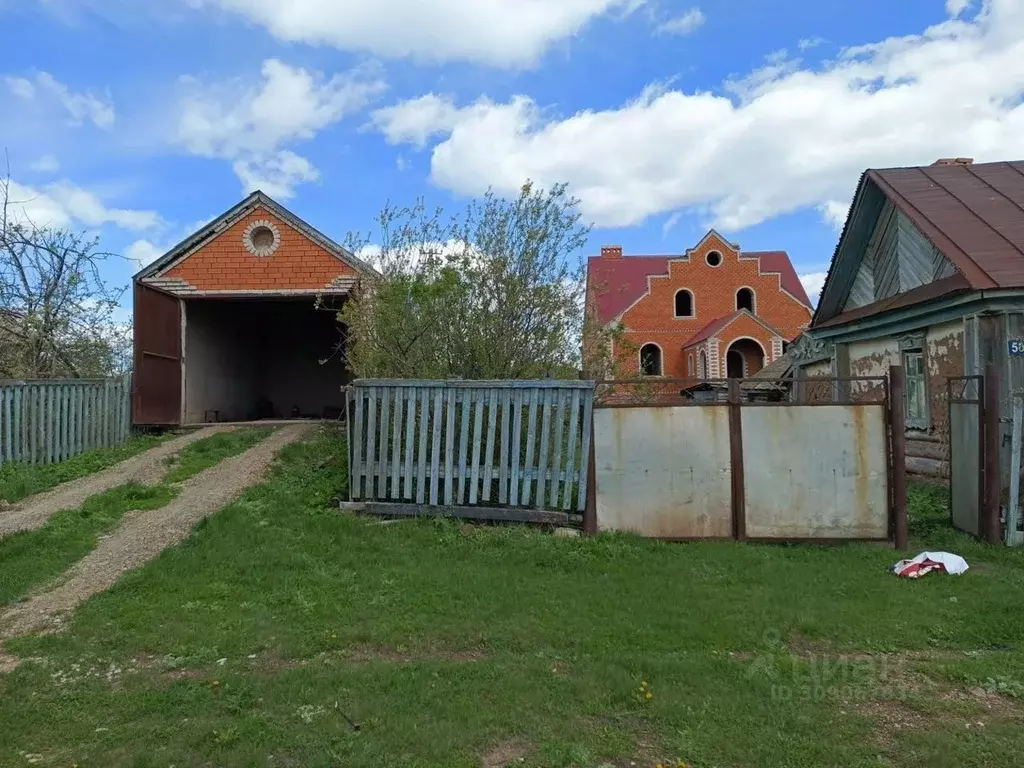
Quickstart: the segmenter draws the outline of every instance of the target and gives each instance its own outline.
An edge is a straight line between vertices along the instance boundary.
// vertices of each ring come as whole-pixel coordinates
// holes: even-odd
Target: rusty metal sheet
[[[850,405],[743,408],[741,415],[745,486],[746,535],[751,538],[843,538],[888,539],[888,497],[885,410],[881,404],[854,404]]]
[[[729,538],[732,533],[730,448],[728,405],[696,407],[646,407],[595,409],[594,417],[597,522],[599,530],[631,531],[649,537],[679,538],[712,537]]]
[[[182,397],[181,378],[181,312],[179,299],[136,282],[134,289],[134,363],[133,420],[136,425],[158,426],[175,425],[181,423],[181,401]]]
[[[951,452],[950,480],[951,484],[951,515],[954,527],[978,536],[980,531],[979,489],[980,475],[980,406],[978,402],[961,403],[954,400],[949,406],[949,417]]]

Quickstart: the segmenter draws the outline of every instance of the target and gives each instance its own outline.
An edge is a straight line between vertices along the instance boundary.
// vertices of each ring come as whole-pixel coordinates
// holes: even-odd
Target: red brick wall
[[[645,342],[659,343],[663,352],[664,375],[685,378],[687,368],[682,346],[711,321],[735,311],[736,290],[744,286],[755,291],[755,311],[766,323],[779,331],[787,341],[792,341],[810,322],[811,310],[780,289],[778,276],[774,274],[759,275],[759,262],[755,259],[740,259],[737,252],[726,243],[713,235],[690,254],[690,262],[669,262],[669,277],[654,277],[650,279],[651,292],[623,314],[624,335],[638,350]],[[724,361],[729,342],[740,336],[749,336],[758,340],[765,349],[767,365],[772,355],[771,335],[750,318],[741,318],[720,334],[720,355]],[[680,319],[674,317],[675,292],[684,287],[693,292],[695,317]],[[638,356],[634,353],[623,359],[624,375],[638,373]],[[705,260],[706,254],[714,249],[724,256],[720,267],[710,267]]]
[[[257,209],[167,272],[164,276],[183,279],[200,290],[281,290],[316,289],[325,288],[335,277],[355,275],[354,271],[323,248],[265,210]],[[278,227],[281,241],[277,250],[268,257],[258,257],[246,250],[243,240],[245,229],[253,220],[269,220]]]

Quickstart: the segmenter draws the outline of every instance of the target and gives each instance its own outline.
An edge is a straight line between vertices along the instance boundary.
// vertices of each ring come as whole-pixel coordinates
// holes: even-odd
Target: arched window
[[[641,374],[645,376],[658,376],[662,375],[662,350],[657,344],[651,343],[643,345],[640,351],[640,366]]]
[[[752,289],[744,287],[739,289],[736,294],[736,310],[745,310],[756,314],[755,309],[755,295]]]
[[[694,357],[692,353],[688,354],[687,369],[687,375],[692,377],[694,374]]]
[[[698,363],[698,378],[704,379],[708,377],[707,356],[705,351],[701,350],[699,354]]]
[[[694,317],[694,306],[693,295],[688,289],[681,289],[675,293],[675,317],[679,318],[686,317]]]

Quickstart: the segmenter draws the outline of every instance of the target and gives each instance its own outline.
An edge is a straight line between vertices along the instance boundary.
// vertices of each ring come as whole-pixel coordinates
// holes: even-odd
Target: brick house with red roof
[[[682,378],[717,378],[750,376],[782,355],[789,344],[810,324],[812,306],[787,254],[783,251],[745,252],[712,230],[694,247],[679,256],[624,256],[620,246],[603,247],[600,255],[587,260],[587,311],[590,319],[603,327],[619,324],[618,349],[612,351],[624,376],[646,375]]]

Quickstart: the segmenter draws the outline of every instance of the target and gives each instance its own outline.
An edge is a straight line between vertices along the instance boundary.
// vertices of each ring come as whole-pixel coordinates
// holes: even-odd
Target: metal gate
[[[1001,432],[1000,413],[1000,380],[998,368],[993,364],[987,364],[984,376],[953,377],[948,380],[950,451],[950,504],[952,521],[955,527],[978,536],[991,544],[999,544],[1003,537],[1001,509],[1005,491],[1010,491],[1000,475]]]
[[[969,376],[965,377],[952,377],[947,380],[949,411],[949,428],[950,506],[952,522],[955,527],[976,536],[981,535],[981,515],[983,507],[983,488],[982,479],[984,468],[982,445],[983,425],[983,376]]]
[[[179,425],[181,421],[182,389],[181,320],[180,300],[176,297],[137,283],[134,287],[134,369],[133,420],[136,425],[159,426]]]
[[[903,373],[893,368],[891,389],[887,377],[780,380],[644,380],[602,383],[594,413],[596,524],[597,530],[622,530],[664,539],[729,538],[744,540],[893,540],[902,548],[906,542],[905,489],[903,482]]]

